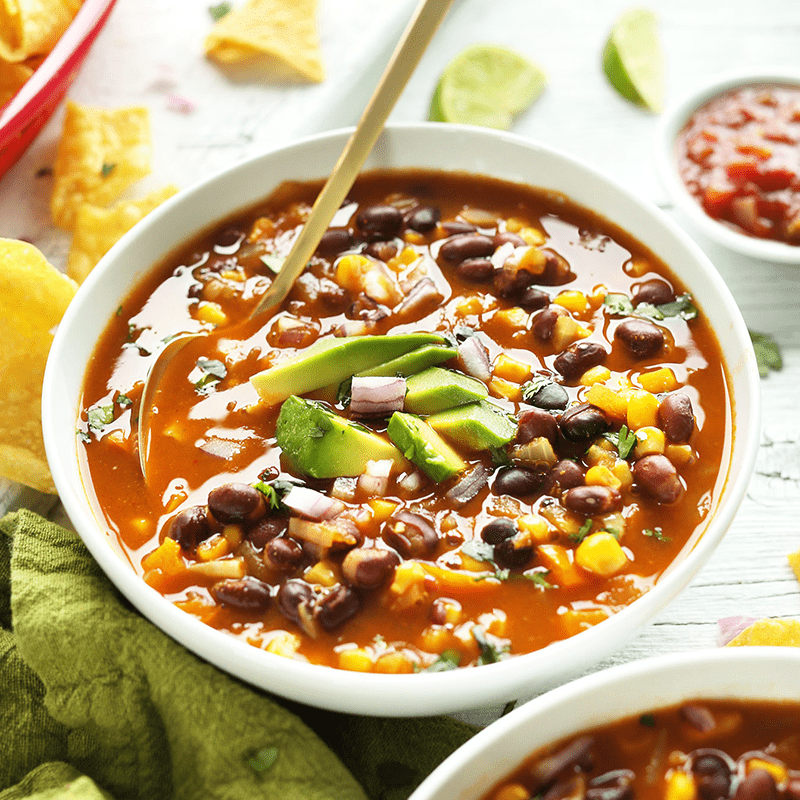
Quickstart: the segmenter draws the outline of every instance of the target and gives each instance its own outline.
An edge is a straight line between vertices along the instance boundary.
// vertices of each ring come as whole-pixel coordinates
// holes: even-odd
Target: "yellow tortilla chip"
[[[799,582],[800,580],[800,551],[798,551],[788,555],[787,558],[792,569]]]
[[[56,493],[45,457],[41,425],[41,396],[44,370],[53,335],[51,331],[59,322],[76,290],[76,284],[49,264],[42,254],[32,245],[16,240],[0,239],[0,319],[3,325],[0,340],[0,475],[44,492]]]
[[[33,69],[23,64],[11,64],[0,61],[0,108],[11,100],[33,73]]]
[[[31,56],[49,53],[72,21],[80,7],[80,0],[0,0],[0,60],[17,63],[24,61]]]
[[[66,230],[72,229],[78,207],[86,202],[103,207],[113,203],[132,184],[149,173],[152,155],[152,145],[148,109],[139,107],[110,110],[86,107],[68,101],[62,135],[55,160],[51,213],[55,223]]]
[[[291,75],[320,83],[324,77],[316,25],[317,0],[249,0],[244,5],[228,13],[217,21],[205,41],[205,54],[223,65],[259,58],[265,59],[265,67],[281,74]]]
[[[763,619],[752,624],[729,642],[727,646],[783,646],[800,647],[800,620],[792,619]]]
[[[67,269],[69,276],[81,284],[101,258],[119,238],[151,211],[178,191],[177,187],[169,186],[153,192],[140,200],[119,202],[107,209],[89,204],[82,204],[77,210]]]

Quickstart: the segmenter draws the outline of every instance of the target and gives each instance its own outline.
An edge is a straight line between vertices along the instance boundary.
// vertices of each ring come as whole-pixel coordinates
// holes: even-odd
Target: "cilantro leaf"
[[[88,425],[90,429],[98,430],[102,429],[105,425],[110,424],[114,418],[114,403],[106,405],[100,405],[92,407],[87,410]]]
[[[637,442],[637,438],[634,432],[629,430],[628,426],[623,424],[620,429],[618,435],[618,452],[621,459],[626,459],[630,454]]]
[[[130,406],[133,402],[126,394],[121,393],[116,397],[116,402],[119,406],[124,408]]]
[[[101,169],[101,177],[105,178],[109,176],[113,172],[116,167],[116,163],[111,163],[103,162]]]
[[[275,485],[271,485],[263,481],[258,481],[252,485],[264,495],[266,500],[269,505],[271,510],[279,510],[283,508],[282,497],[285,492],[281,492]]]
[[[214,21],[217,21],[232,11],[232,5],[228,2],[222,2],[217,5],[208,7],[209,13]]]
[[[482,626],[478,625],[474,625],[471,630],[473,637],[478,645],[480,650],[480,655],[478,661],[480,665],[495,663],[501,660],[509,651],[508,645],[501,645],[491,642],[487,637],[486,632]]]
[[[639,722],[642,726],[651,728],[655,727],[656,723],[655,717],[649,713],[645,713],[640,716]]]
[[[498,466],[508,466],[512,463],[509,455],[505,448],[506,447],[489,447],[493,465]]]
[[[670,542],[672,538],[665,535],[661,527],[657,527],[654,529],[643,529],[643,535],[649,537],[654,538],[658,541],[663,542]]]
[[[663,317],[679,317],[685,320],[690,320],[696,318],[699,312],[693,303],[690,294],[686,293],[679,296],[672,302],[661,304],[655,307]]]
[[[670,317],[679,317],[685,320],[690,320],[696,318],[699,312],[688,293],[679,296],[673,301],[657,305],[649,303],[640,303],[634,307],[632,301],[626,295],[619,293],[608,293],[604,300],[604,305],[611,315],[622,316],[637,316],[660,320]]]
[[[494,550],[493,546],[481,540],[476,539],[465,542],[461,547],[461,552],[467,556],[476,560],[485,562],[494,563]]]
[[[278,748],[274,747],[264,747],[252,754],[247,760],[247,764],[256,772],[264,772],[268,770],[273,766],[277,759],[279,754]]]
[[[760,377],[765,378],[769,373],[771,369],[777,371],[782,370],[783,364],[781,352],[777,343],[773,336],[769,334],[761,333],[753,331],[749,331],[750,337],[753,345]]]
[[[546,589],[554,588],[554,586],[545,578],[549,571],[533,571],[524,573],[523,572],[523,577],[529,580],[535,584]]]
[[[227,370],[224,364],[220,361],[215,359],[199,358],[196,363],[196,367],[203,373],[202,377],[193,384],[197,391],[202,393],[211,386],[225,378],[227,374]]]
[[[632,302],[627,295],[619,293],[608,293],[604,300],[604,305],[610,314],[614,315],[627,316],[633,315],[634,309]]]
[[[522,397],[525,402],[531,403],[534,396],[542,389],[555,383],[551,378],[541,375],[534,375],[530,380],[521,386]]]
[[[577,533],[571,534],[569,535],[569,539],[578,543],[582,542],[591,531],[593,523],[591,519],[587,519],[583,524]]]
[[[461,656],[457,650],[451,649],[443,651],[433,663],[421,670],[425,672],[440,672],[453,670],[459,667]]]

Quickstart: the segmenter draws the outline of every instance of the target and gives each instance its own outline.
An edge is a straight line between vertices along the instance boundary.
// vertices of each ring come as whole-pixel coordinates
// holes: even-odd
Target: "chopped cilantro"
[[[278,490],[275,485],[271,485],[263,481],[258,481],[252,485],[264,495],[266,500],[269,505],[271,510],[280,510],[282,507],[282,497],[283,493]]]
[[[121,305],[117,308],[116,312],[116,316],[118,317],[122,315],[123,311],[123,306]]]
[[[554,588],[554,585],[549,582],[546,578],[546,576],[550,571],[532,571],[530,572],[523,573],[523,577],[529,580],[535,584],[546,589]]]
[[[227,370],[225,366],[221,361],[213,359],[199,358],[196,363],[196,367],[203,373],[202,377],[193,384],[197,391],[202,393],[210,387],[225,378],[227,374]]]
[[[522,385],[521,389],[522,395],[522,399],[526,402],[530,403],[535,395],[543,388],[554,383],[553,379],[540,375],[535,375],[531,380]]]
[[[267,268],[275,274],[279,273],[285,261],[284,257],[279,256],[272,254],[260,255],[260,259]]]
[[[655,717],[649,713],[645,713],[640,716],[639,722],[642,726],[651,728],[655,727],[656,723]]]
[[[348,378],[340,383],[337,392],[336,403],[345,408],[350,405],[351,397],[351,383],[352,379]]]
[[[608,293],[604,300],[604,304],[611,315],[628,316],[634,314],[634,308],[630,299],[627,295],[619,293]]]
[[[681,295],[671,302],[657,305],[646,303],[640,303],[634,308],[632,301],[626,295],[618,293],[610,293],[605,296],[604,305],[610,314],[618,316],[632,316],[647,317],[652,319],[661,320],[668,317],[679,317],[685,320],[694,319],[698,314],[698,310],[694,305],[689,294]]]
[[[481,540],[476,539],[465,542],[461,547],[461,552],[465,555],[478,561],[488,562],[493,564],[494,552],[493,546]]]
[[[91,437],[88,432],[80,429],[76,431],[78,437],[81,442],[85,444],[91,442]]]
[[[637,442],[636,434],[623,424],[620,429],[616,437],[616,443],[620,458],[625,459],[629,456],[633,448]]]
[[[98,430],[111,423],[114,418],[114,408],[113,403],[106,405],[90,407],[87,411],[88,425],[90,429]]]
[[[504,447],[489,447],[493,465],[498,466],[509,466],[511,462],[510,456]]]
[[[582,542],[591,531],[593,523],[591,519],[587,519],[583,524],[577,533],[571,534],[569,535],[569,539],[575,542]]]
[[[109,176],[113,172],[116,167],[116,163],[111,163],[103,162],[101,169],[101,176],[104,178]]]
[[[127,407],[131,405],[133,401],[125,394],[120,393],[116,399],[116,403],[121,407]]]
[[[273,766],[277,759],[279,754],[278,748],[274,747],[265,747],[255,752],[247,759],[247,763],[255,772],[264,772],[268,770]]]
[[[749,331],[750,337],[754,348],[759,374],[762,378],[766,377],[771,370],[780,371],[783,366],[782,355],[776,340],[769,334],[761,333],[753,331]]]
[[[661,527],[657,527],[654,529],[643,529],[642,534],[648,537],[654,538],[658,541],[663,542],[670,542],[672,538],[665,535]]]
[[[435,672],[450,671],[459,667],[461,656],[457,650],[449,649],[442,652],[439,656],[433,663],[421,670],[425,672]]]
[[[474,625],[471,630],[473,637],[478,645],[480,650],[480,655],[477,662],[482,665],[499,662],[509,651],[508,645],[501,645],[493,643],[487,638],[486,633],[483,627],[479,625]]]
[[[222,2],[217,5],[208,7],[209,13],[214,21],[217,21],[232,11],[232,5],[228,2]]]

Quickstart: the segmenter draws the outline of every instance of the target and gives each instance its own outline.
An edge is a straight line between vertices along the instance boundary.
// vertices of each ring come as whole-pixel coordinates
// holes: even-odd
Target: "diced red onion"
[[[421,488],[423,481],[421,474],[415,471],[410,473],[409,473],[398,480],[398,484],[406,491],[413,492]]]
[[[376,328],[375,321],[355,319],[356,320],[349,320],[336,327],[333,332],[336,337],[358,336],[368,334]]]
[[[334,481],[331,491],[331,496],[344,501],[352,501],[355,495],[356,478],[350,477],[337,477]]]
[[[402,411],[406,392],[406,379],[401,377],[361,377],[353,376],[351,383],[351,396],[349,408],[351,412],[360,416],[388,416],[396,411]]]
[[[491,376],[491,364],[488,351],[484,344],[475,336],[470,336],[458,345],[458,358],[463,369],[469,375],[485,382],[489,380]]]
[[[405,298],[395,310],[396,314],[404,316],[413,316],[430,308],[431,306],[440,304],[444,297],[430,277],[424,277],[414,284]]]
[[[375,461],[373,460],[368,461],[365,473],[358,477],[358,487],[367,494],[373,496],[384,496],[387,491],[392,465],[392,461],[388,459]]]
[[[189,113],[195,110],[196,106],[195,102],[182,96],[174,94],[168,95],[166,103],[169,110],[176,111],[182,113]]]
[[[745,616],[732,616],[718,620],[718,624],[717,645],[721,647],[726,645],[743,631],[757,621],[756,618]]]
[[[335,517],[345,509],[344,503],[307,487],[295,486],[283,497],[283,503],[291,510],[302,516],[315,520],[326,520]]]

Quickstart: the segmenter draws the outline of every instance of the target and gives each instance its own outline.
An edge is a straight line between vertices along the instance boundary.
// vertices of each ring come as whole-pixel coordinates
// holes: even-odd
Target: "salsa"
[[[529,800],[534,797],[585,800],[706,800],[796,800],[800,795],[800,741],[797,734],[800,708],[795,702],[787,704],[734,701],[693,701],[679,706],[653,711],[589,731],[532,757],[508,779],[484,796],[484,800]]]
[[[664,264],[622,230],[554,193],[463,174],[388,171],[360,177],[286,301],[265,320],[245,321],[301,228],[320,185],[285,184],[263,203],[180,248],[136,287],[111,321],[87,370],[78,432],[83,480],[97,513],[147,583],[183,610],[268,652],[350,670],[397,672],[475,666],[535,650],[600,623],[645,593],[676,558],[699,538],[722,492],[732,432],[727,378],[717,339],[691,297]],[[143,380],[166,341],[182,331],[206,331],[179,351],[160,383],[153,410],[146,483],[139,469],[136,424]]]
[[[679,173],[686,186],[709,216],[747,235],[795,244],[800,244],[800,109],[800,86],[755,85],[736,89],[715,98],[696,111],[678,136],[677,147]]]

